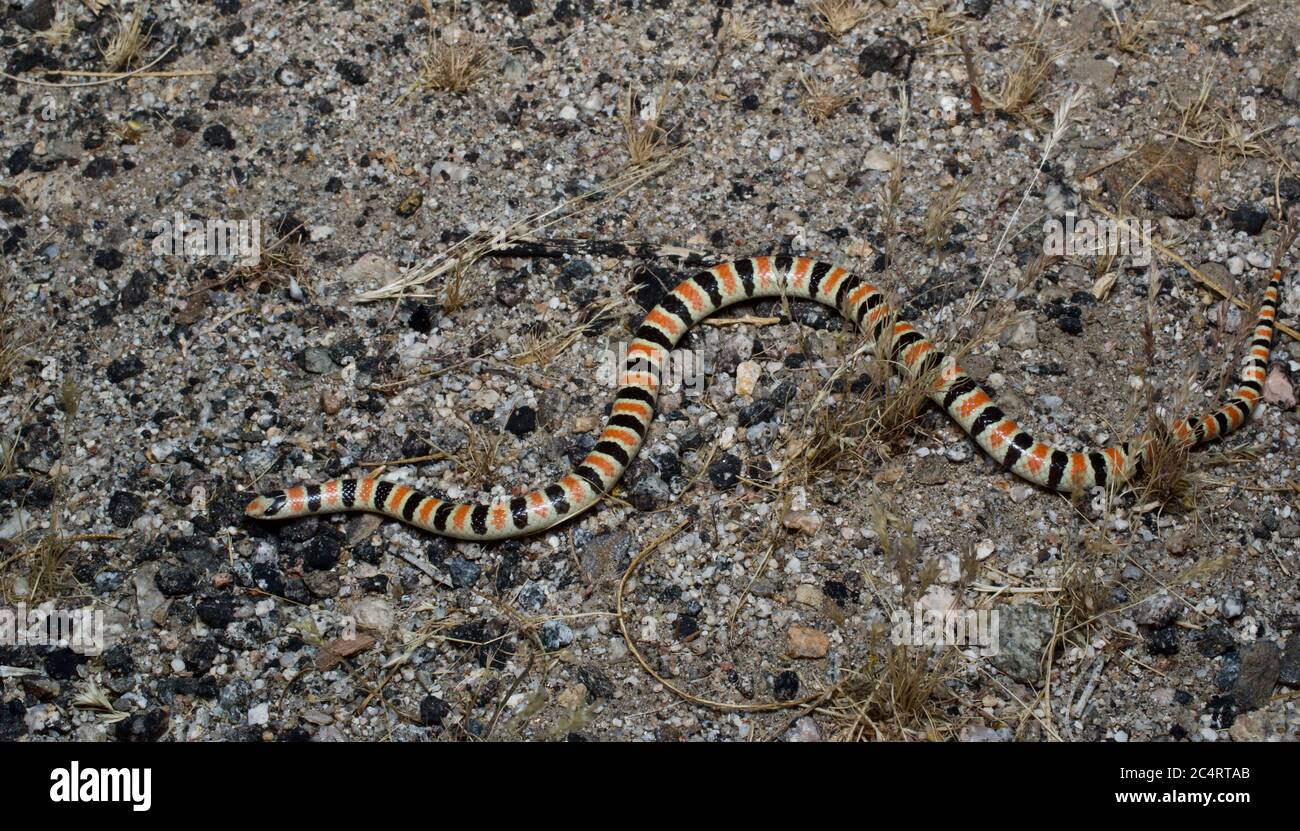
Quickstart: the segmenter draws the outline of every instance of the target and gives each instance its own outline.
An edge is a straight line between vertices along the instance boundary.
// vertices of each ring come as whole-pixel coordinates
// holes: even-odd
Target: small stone
[[[1013,678],[1027,684],[1036,684],[1042,677],[1044,657],[1054,629],[1054,624],[1052,612],[1036,603],[1000,608],[999,625],[999,653],[992,658],[994,665]]]
[[[522,438],[535,431],[537,424],[537,412],[532,406],[522,406],[515,409],[511,414],[506,424],[506,430],[518,437]]]
[[[428,726],[441,726],[445,718],[450,712],[450,707],[444,700],[430,693],[422,699],[419,706],[419,710],[421,722]]]
[[[321,391],[320,404],[322,412],[328,415],[334,415],[341,411],[345,403],[344,397],[334,390],[330,389],[326,389]]]
[[[784,527],[809,535],[814,535],[822,528],[823,519],[814,511],[802,511],[788,510],[782,517],[782,523]]]
[[[1082,317],[1069,315],[1062,315],[1055,319],[1058,326],[1065,334],[1078,335],[1082,333],[1083,327]]]
[[[346,59],[340,59],[335,64],[335,68],[341,77],[350,84],[358,86],[367,84],[369,80],[369,74],[363,66],[354,61]]]
[[[828,637],[817,629],[795,624],[790,626],[787,634],[788,638],[787,653],[794,658],[803,658],[816,659],[825,657],[829,650],[830,645]]]
[[[1289,687],[1295,688],[1300,687],[1300,632],[1294,632],[1286,641],[1281,658],[1278,678],[1279,682]]]
[[[120,384],[124,381],[142,374],[145,370],[145,365],[137,355],[132,355],[116,360],[109,364],[106,374],[109,381],[114,384]]]
[[[317,598],[324,599],[337,596],[340,589],[340,579],[333,571],[305,571],[302,576],[303,582],[310,593]]]
[[[454,587],[459,588],[471,587],[476,584],[481,574],[481,568],[477,564],[459,556],[453,558],[446,564]]]
[[[1009,497],[1013,503],[1022,503],[1028,500],[1034,494],[1034,488],[1028,485],[1017,484],[1012,486],[1009,492]]]
[[[391,629],[394,621],[394,611],[386,599],[375,597],[368,597],[357,602],[352,608],[351,612],[358,626],[364,628],[381,633]]]
[[[198,580],[197,574],[191,569],[185,566],[173,565],[163,565],[157,574],[156,583],[159,590],[168,597],[177,597],[190,594],[197,588]]]
[[[1026,349],[1036,346],[1038,342],[1037,325],[1033,317],[1026,316],[1019,319],[1016,325],[1005,332],[1001,340],[1003,344],[1019,349]]]
[[[773,686],[774,697],[781,701],[790,701],[797,697],[800,686],[798,675],[793,670],[787,670],[777,674],[774,679]]]
[[[1263,398],[1266,403],[1276,404],[1284,410],[1296,408],[1297,400],[1293,385],[1285,367],[1280,361],[1272,365],[1265,381]]]
[[[711,483],[718,489],[727,489],[735,486],[738,482],[742,467],[741,459],[732,453],[727,453],[708,467],[708,475]]]
[[[751,396],[753,393],[761,374],[761,365],[754,361],[743,361],[737,367],[736,372],[735,393],[740,396]]]
[[[1154,628],[1163,628],[1174,622],[1178,617],[1182,608],[1182,602],[1167,592],[1161,591],[1134,607],[1132,616],[1136,623]]]
[[[571,644],[574,639],[574,632],[568,625],[560,621],[549,620],[542,624],[540,639],[544,648],[548,651],[558,651]]]
[[[803,716],[797,720],[789,740],[792,742],[819,742],[823,740],[815,721],[809,716]]]
[[[128,491],[116,491],[110,499],[108,506],[108,512],[110,520],[116,527],[123,528],[129,527],[143,512],[144,504],[142,497]]]
[[[336,368],[329,349],[321,347],[311,347],[304,350],[301,354],[300,364],[304,371],[314,374],[324,374],[330,372]]]
[[[1236,681],[1233,687],[1233,695],[1241,711],[1245,711],[1257,709],[1267,702],[1279,678],[1281,667],[1281,655],[1278,646],[1271,641],[1259,640],[1242,647],[1240,651],[1240,667]]]
[[[269,704],[264,702],[253,706],[248,709],[247,720],[249,726],[263,726],[269,724]]]
[[[809,584],[800,584],[795,591],[795,602],[810,608],[818,609],[822,607],[824,598],[823,592],[817,586]]]
[[[1255,236],[1262,232],[1263,227],[1269,216],[1267,212],[1259,210],[1243,205],[1227,213],[1229,224],[1232,230],[1243,231],[1250,236]]]
[[[892,154],[888,153],[881,149],[877,148],[873,148],[865,154],[863,161],[864,168],[868,170],[886,172],[892,171],[897,163],[897,158]]]
[[[968,441],[959,441],[946,446],[945,451],[945,456],[951,463],[961,463],[968,462],[973,456],[973,452]]]
[[[900,78],[906,78],[909,74],[916,50],[911,44],[894,37],[882,37],[867,45],[860,53],[858,59],[858,72],[867,79],[876,72],[882,72]]]
[[[214,149],[229,150],[235,149],[237,144],[229,129],[222,124],[218,123],[207,126],[203,133],[203,140],[207,146]]]
[[[201,600],[196,607],[196,613],[199,619],[211,629],[222,630],[235,619],[236,604],[234,598],[228,595],[219,595]]]
[[[327,671],[339,665],[346,659],[371,648],[376,644],[375,638],[367,634],[362,633],[353,638],[338,638],[327,644],[318,651],[315,661],[317,669],[321,671]]]

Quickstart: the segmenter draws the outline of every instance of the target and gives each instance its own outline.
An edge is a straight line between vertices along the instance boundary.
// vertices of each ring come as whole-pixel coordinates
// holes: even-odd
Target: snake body
[[[670,352],[692,326],[719,309],[749,299],[783,296],[813,300],[838,310],[861,329],[876,353],[888,355],[895,370],[933,382],[929,393],[990,457],[1022,479],[1050,489],[1070,492],[1126,482],[1151,464],[1155,439],[1151,433],[1102,449],[1070,452],[1038,440],[1007,415],[974,379],[910,323],[897,321],[881,290],[838,266],[801,257],[766,256],[715,265],[680,283],[642,321],[627,349],[627,361],[610,414],[594,448],[568,475],[542,488],[480,504],[441,500],[409,486],[377,479],[336,479],[317,485],[299,486],[259,496],[246,505],[246,513],[255,518],[280,519],[343,511],[375,511],[443,536],[473,540],[493,540],[534,534],[587,510],[616,484],[644,442],[655,411],[661,367],[667,366]],[[1189,448],[1226,436],[1244,424],[1261,398],[1272,342],[1282,275],[1275,269],[1267,287],[1237,385],[1224,405],[1210,414],[1176,421],[1172,430],[1174,442]]]

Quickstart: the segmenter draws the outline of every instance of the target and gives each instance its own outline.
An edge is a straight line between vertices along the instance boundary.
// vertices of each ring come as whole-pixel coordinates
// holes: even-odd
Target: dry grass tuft
[[[1145,50],[1145,42],[1153,28],[1153,21],[1154,9],[1149,10],[1140,17],[1130,17],[1128,24],[1121,22],[1116,10],[1109,6],[1105,6],[1111,18],[1111,26],[1114,36],[1115,47],[1121,52],[1131,54],[1143,54]]]
[[[942,245],[946,241],[952,218],[960,208],[962,199],[965,195],[969,186],[967,181],[963,180],[942,193],[930,206],[923,224],[925,244],[937,253]]]
[[[814,121],[825,121],[853,100],[853,96],[836,87],[831,81],[813,76],[801,75],[799,80],[804,92],[802,104]]]
[[[922,9],[920,17],[927,43],[937,43],[942,42],[963,31],[965,27],[958,13],[949,9],[947,0],[939,0]]]
[[[0,388],[6,388],[12,379],[15,370],[23,359],[23,351],[26,345],[21,336],[19,319],[15,313],[16,298],[10,289],[0,289]]]
[[[636,99],[630,88],[626,89],[621,114],[621,119],[624,132],[624,145],[628,153],[631,167],[640,167],[650,164],[668,152],[667,130],[660,124],[670,100],[669,87],[666,83],[654,102],[652,112],[647,116],[643,117],[639,114]]]
[[[144,44],[148,36],[142,29],[142,19],[145,9],[145,4],[141,2],[136,4],[130,16],[125,18],[119,13],[115,13],[118,28],[116,32],[101,50],[105,64],[111,71],[129,70],[142,56]]]
[[[1040,21],[1033,32],[1032,39],[1020,47],[1020,57],[1015,67],[1006,77],[998,94],[991,97],[996,107],[1006,114],[1031,124],[1036,124],[1034,107],[1043,91],[1045,83],[1052,70],[1054,62],[1064,55],[1066,51],[1052,52],[1045,46],[1045,21]]]
[[[846,671],[846,678],[832,690],[828,702],[819,710],[839,724],[834,738],[845,741],[944,740],[954,737],[957,729],[945,709],[952,697],[946,684],[954,675],[952,664],[956,650],[945,649],[934,655],[927,649],[888,644],[872,655],[865,668]]]
[[[1203,80],[1197,94],[1180,107],[1177,130],[1171,131],[1159,131],[1215,155],[1219,167],[1223,168],[1231,161],[1243,160],[1252,157],[1277,155],[1262,137],[1273,128],[1254,130],[1247,129],[1241,112],[1226,104],[1210,100],[1213,87],[1211,78],[1208,74]],[[1280,164],[1288,166],[1283,159]]]
[[[489,52],[473,35],[464,35],[431,43],[425,54],[420,57],[420,69],[418,75],[417,86],[424,91],[459,93],[467,92],[486,72]]]
[[[846,34],[853,29],[867,17],[870,4],[861,0],[818,0],[811,7],[818,22],[828,31],[837,37]]]

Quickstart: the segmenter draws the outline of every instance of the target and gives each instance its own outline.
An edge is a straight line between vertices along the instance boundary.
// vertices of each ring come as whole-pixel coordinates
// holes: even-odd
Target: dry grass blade
[[[827,703],[818,710],[840,724],[835,738],[847,741],[882,740],[942,740],[954,737],[956,729],[945,709],[948,697],[945,683],[952,677],[951,663],[956,650],[946,649],[932,658],[929,650],[889,644],[880,656],[873,655],[864,669],[847,671],[845,680],[834,688]]]
[[[23,350],[27,344],[22,338],[20,331],[20,323],[15,311],[16,298],[10,289],[0,289],[0,388],[7,388],[13,377],[14,370],[18,367],[23,358]]]
[[[924,8],[920,16],[926,39],[930,43],[942,42],[963,31],[965,27],[958,14],[949,9],[947,0],[940,0]]]
[[[1065,55],[1067,50],[1052,53],[1045,45],[1045,17],[1036,26],[1030,41],[1021,46],[1019,59],[1015,67],[1005,78],[998,94],[991,97],[996,107],[1008,115],[1033,125],[1037,123],[1033,109],[1038,100],[1055,61]]]
[[[526,366],[532,364],[548,364],[580,339],[585,329],[596,319],[607,315],[622,304],[618,299],[605,299],[592,307],[585,321],[576,324],[549,338],[543,339],[531,334],[526,336],[528,348],[523,352],[510,357],[511,362],[517,366]]]
[[[825,121],[853,100],[853,96],[839,89],[830,81],[820,78],[801,75],[799,80],[804,92],[801,103],[814,121]]]
[[[115,13],[117,24],[117,30],[106,45],[101,49],[105,64],[110,70],[119,71],[128,69],[141,58],[147,34],[142,31],[142,20],[146,5],[142,2],[136,4],[130,16],[125,18],[119,13]]]
[[[1114,38],[1115,46],[1119,51],[1130,54],[1142,54],[1145,50],[1145,42],[1152,29],[1152,17],[1154,13],[1154,9],[1149,10],[1139,18],[1130,16],[1128,24],[1123,23],[1120,19],[1116,9],[1110,6],[1105,6],[1111,18],[1111,26],[1114,32]]]
[[[848,33],[868,16],[869,3],[862,0],[819,0],[813,4],[812,9],[817,20],[826,30],[837,37]]]

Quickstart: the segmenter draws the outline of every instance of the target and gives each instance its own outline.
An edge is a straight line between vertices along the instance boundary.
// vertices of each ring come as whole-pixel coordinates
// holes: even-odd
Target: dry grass
[[[264,284],[276,287],[299,285],[305,280],[308,264],[308,259],[299,244],[295,242],[297,229],[293,229],[270,245],[262,248],[256,262],[237,264],[230,272],[232,278],[243,288],[254,291],[260,289]]]
[[[1045,44],[1045,21],[1040,21],[1028,42],[1021,45],[1019,59],[1014,69],[1006,76],[998,93],[991,97],[993,103],[1002,112],[1032,125],[1037,123],[1035,107],[1044,89],[1045,83],[1052,70],[1054,62],[1064,55],[1066,51],[1051,52]]]
[[[927,649],[888,644],[871,656],[864,668],[846,671],[846,678],[832,690],[827,702],[819,711],[836,721],[835,739],[845,741],[945,740],[953,737],[958,729],[945,709],[952,699],[946,683],[954,676],[953,661],[956,650],[946,648],[933,657]]]
[[[965,27],[959,14],[949,9],[947,0],[939,0],[922,9],[920,19],[927,43],[932,44],[942,42],[963,31]]]
[[[424,91],[458,93],[466,92],[486,73],[489,51],[472,35],[460,35],[450,39],[431,42],[425,54],[420,57],[420,67],[416,86]]]
[[[134,7],[130,17],[124,17],[119,13],[115,13],[118,28],[105,46],[101,49],[105,65],[112,71],[128,70],[140,60],[148,34],[142,30],[142,20],[146,5],[140,1]]]
[[[15,370],[23,360],[24,350],[27,344],[22,337],[19,318],[15,313],[16,299],[12,290],[0,287],[0,388],[7,388],[11,381]]]
[[[626,89],[620,115],[624,134],[624,146],[628,154],[630,167],[643,167],[657,160],[668,152],[667,133],[661,122],[670,100],[668,83],[666,83],[654,102],[652,113],[644,118],[639,114],[636,99],[630,88]]]
[[[945,191],[933,202],[927,212],[923,227],[925,244],[937,253],[947,238],[952,219],[961,206],[961,202],[968,189],[968,182],[963,180]]]
[[[605,316],[622,304],[621,300],[610,298],[594,304],[585,320],[577,323],[550,337],[543,338],[530,332],[525,337],[525,351],[510,357],[510,362],[517,366],[526,366],[532,364],[546,365],[565,351],[582,337],[585,330],[594,319]]]
[[[799,81],[803,89],[802,105],[814,121],[825,121],[853,100],[853,96],[836,87],[832,81],[813,76],[801,75]]]
[[[1115,46],[1120,52],[1137,55],[1144,54],[1146,39],[1152,33],[1154,9],[1149,10],[1141,16],[1130,16],[1128,23],[1122,22],[1116,10],[1106,5],[1106,8],[1110,16]]]
[[[818,23],[832,34],[838,37],[848,33],[868,16],[870,3],[862,0],[818,0],[812,6],[812,10]]]
[[[1256,130],[1248,129],[1241,113],[1233,107],[1210,98],[1215,85],[1207,73],[1196,94],[1179,108],[1177,129],[1170,131],[1158,131],[1215,155],[1219,168],[1225,168],[1229,162],[1243,160],[1251,157],[1272,156],[1278,159],[1280,165],[1290,170],[1292,165],[1282,159],[1262,138],[1275,127]]]
[[[430,0],[422,0],[427,24],[427,43],[425,52],[420,57],[415,83],[401,96],[400,101],[413,91],[461,93],[468,91],[487,71],[489,52],[474,35],[456,31],[448,36],[440,37],[435,30],[435,14]]]
[[[441,291],[440,303],[444,311],[448,313],[453,313],[460,310],[472,299],[473,287],[477,286],[477,281],[471,280],[467,283],[466,278],[471,264],[466,261],[459,261],[447,273]]]

